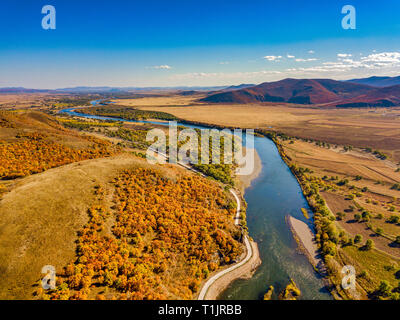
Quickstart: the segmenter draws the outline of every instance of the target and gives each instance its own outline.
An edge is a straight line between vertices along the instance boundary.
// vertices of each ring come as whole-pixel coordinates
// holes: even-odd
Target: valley
[[[212,298],[223,299],[259,299],[272,283],[277,291],[269,296],[276,300],[289,281],[294,281],[301,291],[301,299],[372,299],[383,297],[379,290],[382,281],[387,281],[396,297],[397,273],[400,264],[398,218],[400,207],[398,196],[400,149],[400,107],[360,108],[332,107],[326,104],[304,104],[281,102],[225,103],[206,103],[205,97],[213,97],[213,92],[180,92],[172,91],[132,95],[99,95],[93,104],[92,95],[50,97],[41,93],[31,97],[38,105],[10,105],[10,96],[4,96],[0,123],[1,153],[4,158],[0,166],[2,198],[0,202],[3,259],[0,266],[13,281],[0,293],[3,297],[46,299],[194,299],[209,276],[220,272],[245,257],[243,235],[247,234],[254,239],[253,245],[260,250],[261,266],[252,261],[246,279],[234,280],[246,275],[233,273]],[[250,179],[234,177],[233,167],[208,165],[198,168],[211,177],[206,179],[173,165],[149,165],[144,158],[148,145],[146,133],[155,127],[164,131],[169,120],[176,120],[184,126],[200,129],[206,126],[221,128],[255,128],[258,170]],[[286,220],[288,213],[316,232],[315,249],[321,252],[327,272],[322,281],[304,256],[300,255]],[[47,294],[38,287],[39,265],[51,258],[59,271],[57,289]],[[341,267],[347,264],[356,266],[358,283],[355,292],[341,289]],[[240,211],[240,227],[234,225],[234,201],[226,190],[227,186],[234,187],[247,203],[247,208]],[[183,228],[182,214],[191,220],[200,207],[206,207],[210,218],[203,220],[198,218],[187,229]],[[166,198],[169,188],[183,190],[178,200]],[[13,216],[11,204],[21,204],[18,217]],[[34,257],[37,265],[28,271],[24,265]],[[177,201],[171,212],[158,213],[159,208],[170,206]],[[55,247],[42,256],[37,252],[50,245]],[[291,199],[288,207],[279,202],[281,196]],[[187,199],[193,190],[205,197]],[[24,225],[28,219],[38,233]],[[278,247],[285,258],[281,261],[276,254]],[[248,86],[225,91],[252,90]],[[46,200],[51,203],[45,211],[42,207]],[[295,260],[298,270],[291,268]],[[150,211],[153,217],[144,219]],[[49,234],[54,235],[49,245]],[[144,208],[139,210],[140,200]]]

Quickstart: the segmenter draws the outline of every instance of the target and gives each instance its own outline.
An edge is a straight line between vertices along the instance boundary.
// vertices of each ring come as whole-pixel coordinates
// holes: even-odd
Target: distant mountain
[[[102,87],[87,87],[82,86],[76,87],[55,89],[54,92],[72,93],[108,93],[117,92],[115,93],[122,92],[137,92],[160,91],[192,91],[196,90],[201,91],[219,90],[225,88],[225,86],[205,87],[197,87],[199,86],[193,87],[180,86],[174,87],[110,87],[106,86]]]
[[[0,88],[0,93],[18,94],[23,93],[35,93],[44,92],[48,92],[48,90],[30,89],[29,89],[22,87],[7,87],[3,88]]]
[[[184,96],[188,96],[195,95],[201,93],[198,91],[192,90],[188,90],[186,91],[182,91],[178,92],[179,95]]]
[[[238,85],[233,85],[223,89],[223,90],[220,91],[230,91],[235,90],[242,89],[250,87],[257,86],[254,84],[242,84]]]
[[[400,76],[396,77],[380,77],[374,76],[372,77],[367,78],[355,79],[347,80],[347,82],[369,85],[379,87],[387,87],[389,86],[400,85]]]
[[[400,105],[400,84],[395,86],[386,87],[380,88],[375,88],[365,94],[351,99],[345,100],[334,105],[337,107],[345,108],[354,107],[391,107]]]
[[[79,87],[63,88],[52,90],[56,92],[69,93],[97,93],[108,92],[106,93],[113,92],[120,92],[125,91],[120,88],[108,87],[107,86],[101,87],[93,87],[81,86],[77,86]]]
[[[210,95],[200,100],[201,102],[216,103],[245,103],[268,102],[282,102],[302,104],[316,104],[327,103],[346,99],[350,99],[360,95],[365,94],[374,88],[370,86],[326,79],[285,79],[280,81],[263,83],[259,85],[238,90],[226,92],[221,92]]]

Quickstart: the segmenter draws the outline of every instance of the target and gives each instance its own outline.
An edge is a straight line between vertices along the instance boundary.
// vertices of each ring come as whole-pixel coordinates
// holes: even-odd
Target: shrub
[[[395,223],[395,224],[399,223],[400,219],[400,216],[396,215],[392,215],[388,220],[389,223]]]
[[[394,184],[391,188],[393,190],[400,190],[400,184],[398,183]]]
[[[365,246],[366,250],[370,250],[374,248],[374,242],[370,239],[369,238],[366,242]]]
[[[386,297],[390,295],[392,290],[392,288],[388,281],[384,280],[382,280],[377,290],[379,295]]]
[[[368,276],[368,274],[366,270],[363,270],[360,274],[359,276],[363,278],[367,278]]]
[[[359,234],[357,234],[354,238],[354,243],[361,243],[362,241],[362,236]]]
[[[339,212],[335,215],[337,216],[337,220],[344,220],[342,219],[346,217],[345,213],[341,212]]]

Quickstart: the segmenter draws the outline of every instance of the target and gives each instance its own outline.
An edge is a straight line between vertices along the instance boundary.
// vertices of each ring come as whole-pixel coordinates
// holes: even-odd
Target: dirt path
[[[216,300],[218,296],[230,283],[239,278],[251,277],[252,273],[261,263],[258,248],[256,243],[249,240],[247,234],[244,239],[246,250],[246,256],[239,262],[229,267],[218,272],[212,276],[205,282],[200,291],[198,296],[198,300]],[[236,214],[234,218],[234,224],[238,225],[240,221],[241,200],[234,189],[230,190],[237,203],[237,207]],[[251,185],[251,180],[258,176],[261,170],[261,162],[257,154],[257,156],[254,173],[248,179],[247,187]],[[195,172],[203,176],[205,175],[182,162],[177,162],[177,164],[187,169]],[[151,149],[154,152],[156,152],[167,160],[168,156],[155,150]]]
[[[244,259],[237,263],[216,273],[207,280],[201,289],[197,300],[215,300],[222,291],[233,281],[239,278],[250,275],[252,272],[260,263],[258,248],[256,243],[249,240],[248,236],[244,236],[244,241],[246,249],[246,255]],[[237,205],[237,209],[235,217],[235,225],[239,225],[241,203],[239,198],[235,191],[232,188],[230,191],[236,199]]]

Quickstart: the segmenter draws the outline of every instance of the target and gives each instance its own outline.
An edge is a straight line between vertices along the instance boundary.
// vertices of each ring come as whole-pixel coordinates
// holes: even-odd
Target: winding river
[[[247,212],[247,223],[250,236],[257,242],[262,263],[256,271],[251,279],[240,279],[235,281],[220,295],[219,299],[225,300],[260,300],[270,285],[274,285],[275,291],[273,298],[277,298],[277,294],[283,290],[292,277],[302,292],[301,299],[314,300],[323,300],[332,299],[323,282],[304,255],[298,253],[297,245],[285,220],[285,216],[289,214],[296,218],[306,222],[312,228],[312,218],[307,220],[299,208],[307,208],[311,218],[312,213],[297,181],[281,157],[275,145],[269,138],[255,137],[255,147],[262,162],[262,170],[259,176],[252,183],[251,187],[247,188],[244,196],[248,205]],[[123,121],[128,120],[82,114],[71,109],[60,110],[62,112],[77,116],[97,119]],[[203,126],[183,124],[187,127],[204,129]],[[164,125],[166,122],[148,121],[138,121]],[[98,104],[101,100],[92,101],[92,105]]]

